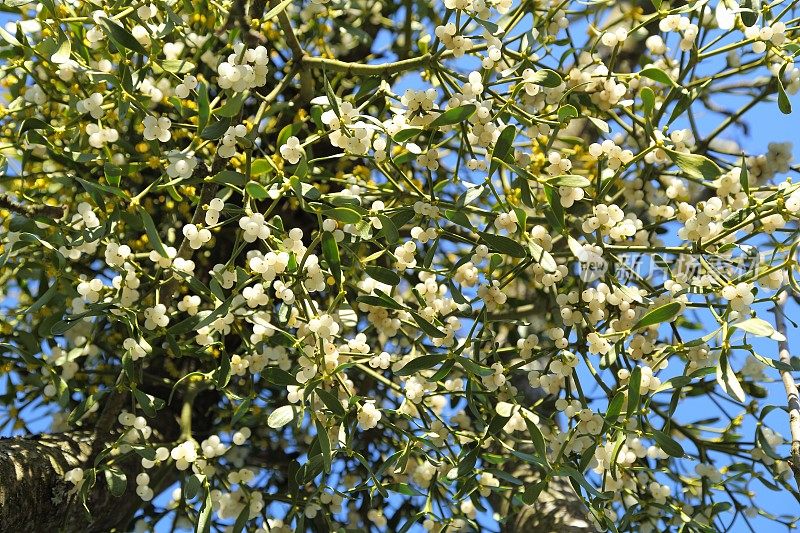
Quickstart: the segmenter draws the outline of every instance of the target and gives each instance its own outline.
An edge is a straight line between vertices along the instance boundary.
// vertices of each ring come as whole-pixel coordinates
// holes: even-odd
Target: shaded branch
[[[52,218],[57,220],[62,218],[65,214],[66,210],[66,206],[36,205],[24,205],[17,203],[4,194],[0,194],[0,208],[6,209],[12,212],[31,218],[40,216]]]

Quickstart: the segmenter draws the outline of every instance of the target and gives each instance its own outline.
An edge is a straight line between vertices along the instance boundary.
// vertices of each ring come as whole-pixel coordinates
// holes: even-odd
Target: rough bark
[[[134,478],[140,469],[136,455],[116,464],[128,477],[127,490],[119,497],[113,497],[102,474],[98,475],[94,486],[88,494],[87,504],[92,516],[87,518],[73,484],[64,480],[64,473],[76,467],[91,468],[94,444],[99,441],[93,431],[71,431],[69,432],[0,439],[0,532],[50,533],[55,532],[79,533],[122,531],[142,503],[135,493]],[[158,479],[153,489],[165,488],[175,480],[174,468]]]
[[[0,531],[31,531],[60,530],[65,522],[72,484],[64,481],[64,473],[71,469],[84,463],[90,454],[93,440],[90,432],[74,432],[33,437],[3,438],[0,442]]]
[[[532,505],[527,505],[512,515],[508,515],[506,510],[501,506],[501,514],[505,519],[501,526],[501,533],[528,533],[535,532],[584,533],[597,531],[587,520],[588,510],[582,500],[575,492],[567,480],[559,478],[550,481],[547,489],[540,494],[536,502]],[[535,483],[539,477],[530,474],[530,468],[522,468],[516,474],[518,478],[524,480],[527,485]]]

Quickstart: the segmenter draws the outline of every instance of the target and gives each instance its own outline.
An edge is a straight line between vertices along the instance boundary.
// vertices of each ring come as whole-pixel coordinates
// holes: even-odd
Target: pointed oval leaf
[[[274,429],[278,429],[288,424],[293,421],[296,414],[296,407],[292,405],[286,405],[274,410],[268,417],[268,426]]]
[[[688,176],[695,179],[704,179],[710,181],[717,179],[722,173],[721,169],[712,161],[704,156],[696,154],[690,154],[679,152],[672,150],[666,150],[672,161]]]
[[[669,321],[678,315],[682,309],[682,304],[679,302],[670,302],[649,311],[639,320],[633,328],[633,330],[637,330],[657,324]]]
[[[476,106],[473,104],[466,104],[464,105],[450,109],[442,113],[433,120],[429,125],[432,130],[442,126],[457,124],[467,120],[476,112]]]
[[[478,232],[481,238],[492,250],[517,258],[525,258],[527,255],[526,249],[518,242],[511,238],[486,232]]]
[[[657,445],[665,452],[669,455],[675,457],[683,457],[685,453],[681,445],[666,433],[662,431],[653,429],[653,437]]]
[[[639,73],[640,75],[663,84],[672,86],[677,88],[677,83],[665,72],[661,69],[656,67],[647,67],[649,68],[642,69]]]

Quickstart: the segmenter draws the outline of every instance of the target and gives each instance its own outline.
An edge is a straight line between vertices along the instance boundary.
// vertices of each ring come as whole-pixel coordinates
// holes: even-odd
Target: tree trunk
[[[76,495],[69,493],[74,485],[64,480],[64,475],[68,470],[85,464],[91,453],[94,438],[92,432],[79,431],[73,432],[28,437],[4,438],[0,441],[0,531],[50,531],[61,530],[69,520],[68,512]]]
[[[580,497],[573,489],[568,480],[561,478],[551,480],[546,490],[541,493],[535,503],[531,505],[527,505],[512,515],[508,515],[508,501],[495,503],[495,508],[501,510],[500,514],[504,519],[501,525],[500,533],[531,533],[535,532],[548,533],[554,532],[563,533],[586,533],[595,532],[596,528],[586,519],[589,515],[587,507]],[[525,481],[525,486],[535,483],[539,477],[530,474],[530,469],[522,465],[515,474],[520,479]]]
[[[139,468],[134,456],[118,464],[128,478],[126,492],[120,497],[112,496],[103,476],[99,475],[87,498],[87,505],[91,512],[91,518],[86,516],[72,483],[65,481],[64,474],[74,467],[90,468],[96,436],[93,431],[72,431],[70,432],[0,439],[0,531],[7,532],[50,533],[56,531],[71,532],[106,532],[125,527],[142,502],[136,494],[133,480]],[[164,487],[173,481],[164,480]]]

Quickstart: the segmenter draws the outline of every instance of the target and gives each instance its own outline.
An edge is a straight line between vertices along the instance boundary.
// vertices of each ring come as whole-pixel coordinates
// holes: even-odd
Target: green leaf
[[[183,496],[186,501],[193,499],[200,492],[205,476],[198,474],[194,474],[187,477],[183,489]]]
[[[486,232],[478,232],[481,238],[487,245],[492,250],[517,258],[525,258],[527,254],[525,247],[515,240],[507,237]]]
[[[770,323],[760,318],[751,318],[737,323],[731,324],[731,327],[742,330],[760,337],[767,337],[777,341],[785,341],[786,337],[781,333],[776,331]]]
[[[542,459],[531,454],[526,453],[515,450],[511,451],[511,453],[514,457],[518,458],[526,462],[543,468],[547,466]]]
[[[442,365],[434,374],[427,379],[431,382],[438,382],[447,377],[455,364],[455,360],[446,360]]]
[[[128,198],[127,194],[119,188],[85,180],[76,176],[72,177],[92,196],[98,206],[102,208],[105,205],[103,201],[103,193],[112,194],[122,199],[127,200]]]
[[[224,117],[233,117],[238,114],[246,97],[246,93],[236,93],[227,99],[225,104],[213,111],[213,115]]]
[[[483,193],[485,189],[483,185],[477,186],[469,186],[463,195],[459,196],[457,201],[457,205],[461,206],[465,206],[473,204]],[[458,211],[463,215],[466,217],[466,214],[462,211]]]
[[[461,210],[445,210],[444,214],[447,219],[452,222],[463,227],[472,228],[470,221],[466,214]]]
[[[578,110],[572,105],[568,104],[563,106],[558,109],[558,116],[559,122],[567,123],[573,118],[577,118],[579,115]]]
[[[546,217],[556,230],[562,232],[565,227],[565,219],[564,210],[560,202],[560,196],[556,188],[549,185],[550,184],[543,183],[543,188],[548,202],[549,208],[545,213]]]
[[[386,308],[397,310],[403,310],[404,308],[395,300],[388,296],[375,294],[377,295],[363,295],[358,297],[356,301],[369,305]]]
[[[251,403],[251,398],[247,398],[238,405],[233,415],[231,421],[231,425],[235,425],[246,415],[249,410]]]
[[[279,133],[276,142],[276,146],[281,146],[285,144],[291,136],[294,136],[299,133],[302,128],[303,124],[302,122],[294,122],[283,127]]]
[[[209,533],[210,531],[212,519],[212,501],[210,493],[211,493],[206,486],[206,496],[199,513],[195,531],[197,533]]]
[[[604,419],[606,428],[616,422],[621,412],[625,399],[623,392],[618,392],[609,403]]]
[[[158,65],[163,71],[178,74],[188,73],[193,71],[197,68],[193,63],[184,59],[168,59],[159,63]]]
[[[101,17],[98,19],[107,31],[109,37],[120,51],[127,49],[143,55],[147,55],[147,52],[143,47],[133,36],[128,30],[107,18]]]
[[[337,286],[341,287],[342,283],[342,276],[341,263],[338,245],[332,233],[327,231],[322,234],[321,245],[324,257],[333,276]]]
[[[55,295],[57,291],[58,285],[58,279],[56,279],[37,299],[33,304],[24,311],[24,314],[30,314],[34,313],[48,303]]]
[[[246,192],[253,198],[258,200],[262,200],[268,197],[268,193],[266,189],[260,184],[253,181],[248,181],[245,187]]]
[[[785,458],[776,452],[774,448],[765,437],[763,432],[763,428],[759,427],[756,433],[756,438],[759,445],[769,457],[777,460],[781,460]]]
[[[314,201],[319,199],[321,195],[318,189],[309,183],[303,182],[299,176],[294,175],[290,177],[290,185],[296,196],[300,199],[306,199]]]
[[[388,216],[379,214],[377,217],[381,222],[383,228],[379,231],[385,238],[388,243],[392,244],[398,242],[399,238],[399,232],[394,222]]]
[[[524,503],[528,505],[532,505],[537,502],[539,497],[542,492],[549,484],[547,480],[543,480],[531,484],[527,484],[521,498]]]
[[[70,58],[71,50],[71,44],[69,40],[65,34],[61,34],[59,38],[59,42],[57,51],[50,56],[50,61],[56,64],[66,63]]]
[[[509,124],[503,129],[495,143],[492,153],[492,158],[489,170],[489,176],[493,175],[499,165],[499,161],[507,161],[513,153],[513,142],[517,135],[516,126]]]
[[[498,414],[493,416],[486,430],[486,435],[497,435],[503,428],[510,418]]]
[[[696,179],[703,179],[711,181],[719,177],[722,173],[721,169],[712,161],[704,156],[696,154],[689,154],[675,151],[669,149],[665,149],[672,161],[686,174],[690,177]]]
[[[653,90],[649,87],[643,87],[640,91],[640,96],[642,100],[642,107],[645,117],[651,117],[653,113],[655,105],[655,94]]]
[[[155,417],[158,409],[162,408],[164,405],[164,401],[145,393],[138,388],[134,388],[133,393],[136,399],[137,403],[148,417]]]
[[[167,253],[160,238],[154,222],[150,214],[141,206],[139,208],[140,219],[141,217],[151,247],[163,257],[167,257]]]
[[[8,43],[15,47],[19,47],[23,46],[22,43],[7,31],[4,28],[0,27],[0,37]]]
[[[197,132],[203,132],[207,125],[210,114],[210,105],[208,95],[208,90],[206,85],[203,81],[198,84],[198,119]]]
[[[262,376],[269,382],[275,385],[284,386],[291,386],[298,385],[296,378],[291,374],[278,367],[269,367],[261,372]]]
[[[434,129],[443,126],[456,124],[467,121],[475,112],[477,108],[475,104],[466,104],[464,105],[450,109],[442,113],[438,116],[429,124],[429,128]]]
[[[483,377],[489,376],[494,374],[494,370],[478,363],[466,357],[459,356],[456,359],[459,364],[469,373],[477,375]]]
[[[761,0],[740,0],[741,16],[742,21],[745,26],[750,27],[756,25],[761,9]]]
[[[317,436],[323,460],[323,467],[325,472],[330,472],[331,468],[331,446],[329,436],[325,427],[319,420],[315,420],[315,424],[317,432]]]
[[[72,320],[59,320],[52,325],[49,331],[51,335],[57,336],[64,333],[76,325],[76,321]]]
[[[640,398],[641,376],[641,366],[635,366],[629,377],[628,394],[627,411],[629,415],[635,413],[639,410]]]
[[[392,138],[396,143],[402,143],[418,135],[425,130],[418,128],[406,128],[396,133]]]
[[[749,181],[749,173],[746,161],[745,153],[742,153],[742,157],[740,167],[740,174],[739,178],[741,187],[744,192],[749,196],[750,192]]]
[[[263,17],[262,20],[270,20],[274,18],[280,14],[289,4],[291,4],[292,0],[284,0],[278,4],[267,12]]]
[[[319,398],[332,413],[341,418],[346,417],[346,411],[345,409],[339,400],[334,394],[319,387],[314,390]]]
[[[120,183],[122,173],[122,169],[119,167],[110,163],[105,163],[103,167],[106,180],[110,185],[114,187],[118,187]]]
[[[660,83],[674,87],[678,87],[678,84],[665,72],[659,68],[655,67],[650,67],[643,69],[639,72],[640,76],[643,76]]]
[[[16,134],[20,135],[28,131],[43,130],[41,129],[53,130],[53,126],[44,121],[35,117],[25,118],[20,124]]]
[[[418,372],[424,370],[430,369],[447,359],[447,354],[432,354],[430,355],[424,355],[416,357],[408,362],[399,370],[395,372],[395,375],[402,376],[407,376]]]
[[[752,355],[759,361],[763,364],[782,371],[792,372],[795,370],[791,365],[779,360],[774,360],[770,358],[765,357],[752,351]]]
[[[380,282],[391,286],[395,286],[399,284],[401,280],[400,276],[395,271],[378,266],[365,266],[365,272],[372,278]]]
[[[230,533],[241,533],[245,528],[246,524],[249,519],[250,509],[249,505],[245,505],[239,513],[235,522],[229,532]]]
[[[610,133],[610,128],[608,122],[599,118],[592,116],[587,116],[590,122],[601,131],[605,133]]]
[[[438,328],[415,312],[409,310],[409,314],[413,317],[415,321],[420,327],[424,333],[433,338],[442,338],[446,337],[446,334],[440,330]]]
[[[532,258],[537,262],[548,272],[554,272],[557,270],[558,266],[553,256],[534,241],[530,241],[528,245]]]
[[[787,62],[781,69],[778,76],[776,76],[777,84],[777,100],[779,109],[782,113],[787,115],[791,114],[792,110],[791,102],[786,92],[783,82],[783,76],[788,64]]]
[[[127,486],[127,479],[125,473],[117,467],[108,467],[104,472],[105,478],[109,488],[110,493],[115,497],[119,497],[123,495]]]
[[[358,212],[352,209],[345,207],[336,207],[334,208],[325,210],[324,213],[329,217],[340,222],[347,224],[357,224],[362,218]]]
[[[337,117],[341,117],[341,114],[338,103],[338,100],[334,91],[328,79],[327,74],[324,70],[323,72],[323,86],[330,105]]]
[[[199,329],[211,323],[219,317],[227,313],[231,306],[234,296],[231,296],[204,318],[195,324],[191,324],[189,328]],[[175,331],[170,327],[170,332],[177,335],[182,330]]]
[[[649,311],[636,323],[632,329],[636,330],[672,320],[675,317],[682,311],[682,304],[679,302],[670,302]]]
[[[524,417],[526,422],[527,428],[536,452],[537,456],[547,464],[546,446],[543,434],[537,425],[532,421],[526,417]]]
[[[265,158],[259,158],[253,160],[251,164],[251,175],[255,177],[270,173],[276,170],[274,164],[271,159],[269,160]]]
[[[729,363],[728,353],[722,352],[720,356],[716,369],[716,379],[721,388],[731,397],[741,402],[745,402],[746,399],[744,391],[735,373]]]
[[[692,91],[689,91],[682,95],[674,106],[666,125],[669,126],[680,117],[685,116],[685,114],[697,97],[696,93]]]
[[[563,80],[557,72],[549,69],[542,69],[535,72],[532,77],[529,78],[525,81],[549,88],[554,88],[560,86],[563,82]]]
[[[70,414],[68,418],[68,423],[71,425],[76,425],[79,420],[94,406],[97,405],[100,400],[107,395],[107,391],[101,390],[89,396],[78,405]],[[39,363],[34,359],[34,365]]]
[[[234,186],[240,188],[245,187],[248,182],[247,176],[243,173],[231,170],[223,170],[210,178],[210,181],[223,185],[230,186]]]
[[[666,433],[659,430],[653,429],[653,438],[658,446],[669,455],[677,458],[683,457],[685,453],[681,445]]]
[[[582,487],[590,494],[596,497],[605,499],[609,498],[604,494],[600,493],[596,488],[587,481],[584,475],[574,468],[567,466],[561,466],[556,472],[557,475],[566,475],[570,477]]]
[[[591,185],[591,181],[586,177],[578,175],[561,175],[548,179],[547,182],[552,185],[560,187],[562,186],[566,187],[585,188]]]
[[[228,117],[224,117],[210,124],[201,130],[200,137],[205,140],[218,140],[223,136],[231,124],[231,119]]]
[[[230,357],[224,352],[219,356],[220,365],[213,371],[212,378],[218,390],[225,388],[229,381],[232,373],[231,370],[231,364]]]
[[[294,420],[297,408],[292,405],[286,405],[274,410],[268,417],[267,423],[270,428],[278,429],[288,424]]]
[[[142,445],[136,445],[138,446],[133,446],[133,450],[141,457],[148,460],[152,461],[156,461],[156,450],[155,448],[140,446]]]

